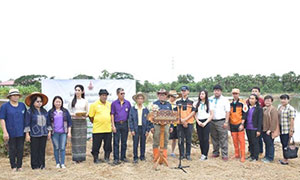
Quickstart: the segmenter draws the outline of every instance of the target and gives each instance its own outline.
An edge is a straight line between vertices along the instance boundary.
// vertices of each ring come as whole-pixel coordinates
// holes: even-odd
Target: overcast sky
[[[254,0],[249,1],[237,0],[197,0],[193,1],[189,0],[98,0],[94,1],[60,0],[45,1],[41,0],[30,1],[0,0],[0,77],[2,81],[28,74],[44,74],[61,79],[70,78],[79,74],[86,74],[98,77],[103,69],[113,72],[118,71],[132,73],[136,79],[157,82],[161,81],[166,82],[176,79],[176,75],[189,73],[193,75],[197,81],[204,77],[213,76],[217,74],[228,75],[235,73],[246,74],[267,74],[275,73],[280,75],[291,70],[300,75],[299,61],[300,57],[300,1]]]

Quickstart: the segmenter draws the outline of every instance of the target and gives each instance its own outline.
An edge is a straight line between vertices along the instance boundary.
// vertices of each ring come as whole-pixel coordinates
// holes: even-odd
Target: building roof
[[[0,85],[1,86],[13,86],[14,85],[14,81],[3,81],[5,82],[1,82]]]

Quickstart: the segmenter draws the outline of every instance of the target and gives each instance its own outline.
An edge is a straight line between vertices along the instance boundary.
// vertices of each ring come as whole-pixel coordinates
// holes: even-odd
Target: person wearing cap
[[[158,158],[160,154],[159,150],[160,140],[160,129],[161,125],[155,123],[151,129],[151,130],[153,134],[153,152],[154,160],[158,159]],[[158,100],[154,102],[153,101],[153,105],[157,105],[159,108],[159,110],[172,110],[172,107],[170,103],[168,102],[167,101],[167,97],[168,93],[165,89],[161,89],[157,92]],[[173,131],[173,127],[172,123],[170,127],[170,125],[165,125],[164,136],[164,145],[163,154],[164,158],[167,158],[167,150],[169,138],[169,133]]]
[[[138,163],[138,147],[140,144],[140,159],[141,161],[145,161],[145,159],[146,139],[152,126],[151,122],[147,120],[147,117],[149,113],[149,111],[143,104],[147,98],[146,99],[146,95],[140,92],[137,93],[137,94],[133,96],[133,99],[136,103],[136,105],[131,107],[128,120],[129,122],[129,129],[133,139],[133,156],[134,154],[133,161],[134,163]]]
[[[230,117],[229,117],[231,136],[232,136],[235,152],[234,158],[240,158],[240,162],[245,162],[245,133],[244,129],[245,117],[247,110],[248,112],[248,107],[246,103],[247,102],[245,102],[239,98],[240,90],[238,89],[232,89],[232,92],[233,100],[230,104]]]
[[[89,117],[91,121],[93,124],[93,137],[92,150],[91,154],[92,154],[94,159],[94,163],[96,164],[100,163],[100,160],[98,159],[99,151],[103,140],[104,142],[104,158],[106,163],[109,163],[109,158],[112,151],[112,134],[111,113],[111,103],[107,101],[107,98],[109,94],[107,90],[105,89],[100,89],[99,94],[99,100],[98,100],[92,104],[91,104],[89,112]]]
[[[214,114],[213,119],[211,122],[211,137],[213,145],[213,153],[212,157],[217,158],[215,157],[219,157],[220,153],[220,147],[221,149],[222,155],[222,159],[225,161],[229,160],[228,159],[228,131],[229,123],[230,105],[229,101],[222,95],[222,87],[219,85],[215,85],[213,89],[215,95],[211,97],[210,100],[212,106],[213,114]]]
[[[30,107],[26,113],[25,120],[25,127],[24,131],[26,134],[26,142],[30,142],[31,152],[31,167],[34,171],[34,169],[45,169],[45,154],[47,139],[50,139],[51,135],[51,129],[52,131],[50,119],[48,117],[48,113],[43,107],[48,103],[48,97],[42,93],[37,92],[33,92],[25,98],[25,104]]]
[[[179,140],[178,145],[179,145],[180,157],[178,158],[182,159],[185,158],[190,161],[192,160],[191,157],[191,151],[192,135],[194,127],[193,125],[194,123],[195,107],[193,106],[194,102],[188,98],[189,92],[189,87],[187,86],[182,86],[181,89],[182,98],[176,102],[176,106],[173,110],[178,112],[179,122],[177,128]],[[184,142],[186,142],[186,151],[184,148]]]
[[[175,153],[174,153],[176,145],[176,140],[178,139],[177,130],[177,123],[173,123],[173,130],[171,134],[170,132],[169,139],[172,140],[171,155],[172,157],[176,157]],[[172,107],[173,110],[176,106],[176,101],[178,97],[179,99],[179,94],[175,91],[177,90],[171,90],[170,92],[169,90],[168,96],[167,96],[169,100],[168,100]]]
[[[18,89],[10,89],[8,94],[7,97],[9,100],[9,102],[3,104],[0,109],[0,121],[2,128],[4,141],[8,141],[9,149],[9,154],[10,164],[13,171],[21,171],[22,169],[22,164],[24,144],[24,120],[26,112],[26,107],[24,103],[20,102],[19,101],[21,95]]]
[[[130,102],[125,99],[125,92],[123,88],[118,88],[116,94],[117,92],[118,99],[114,101],[111,105],[111,119],[112,123],[113,139],[113,143],[114,165],[116,165],[120,164],[120,160],[124,162],[129,162],[126,158],[127,139],[128,137],[128,121],[129,113],[131,106]],[[120,139],[121,141],[121,157],[120,159],[119,147]]]

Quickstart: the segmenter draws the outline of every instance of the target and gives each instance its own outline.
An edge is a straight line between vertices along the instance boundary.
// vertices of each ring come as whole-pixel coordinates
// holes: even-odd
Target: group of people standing
[[[274,161],[274,155],[275,151],[274,146],[274,139],[279,136],[282,146],[282,150],[287,147],[294,132],[294,121],[296,117],[296,111],[289,103],[290,97],[286,94],[281,95],[280,98],[281,105],[277,108],[273,106],[273,97],[270,95],[265,96],[264,98],[260,97],[260,87],[253,87],[250,95],[246,101],[239,98],[240,93],[240,89],[232,89],[232,100],[230,103],[222,94],[222,88],[219,84],[213,87],[214,94],[211,98],[207,98],[207,91],[204,90],[199,92],[199,99],[196,105],[196,122],[197,132],[200,143],[200,147],[202,155],[200,159],[205,161],[207,158],[207,153],[209,149],[209,134],[210,134],[213,146],[212,158],[216,158],[220,156],[220,148],[223,161],[228,161],[228,129],[231,133],[235,152],[233,158],[238,158],[243,163],[247,159],[250,161],[258,161],[260,153],[263,157],[263,141],[265,144],[265,154],[261,161],[267,163]],[[248,139],[248,152],[249,156],[246,158],[245,147],[245,131]],[[288,165],[288,160],[284,156],[283,160],[278,160],[281,165]]]
[[[222,95],[222,87],[218,85],[214,86],[213,91],[214,95],[210,98],[206,90],[200,90],[196,103],[189,99],[189,86],[182,86],[179,94],[175,90],[167,91],[163,88],[157,92],[158,100],[152,103],[162,110],[170,110],[178,113],[178,122],[165,126],[164,137],[164,149],[159,151],[160,137],[160,125],[151,123],[148,118],[151,109],[144,106],[147,96],[143,93],[139,92],[132,97],[136,104],[132,106],[129,101],[125,99],[125,92],[123,88],[117,88],[116,93],[119,98],[111,103],[107,101],[109,93],[106,89],[99,90],[99,99],[89,106],[85,99],[84,87],[76,84],[74,96],[68,108],[64,108],[62,96],[54,96],[51,109],[47,111],[44,107],[48,102],[48,98],[45,94],[37,92],[32,93],[25,98],[25,103],[19,102],[21,95],[17,89],[11,89],[6,97],[10,100],[0,108],[0,120],[3,131],[3,139],[9,143],[9,156],[11,168],[15,171],[21,171],[24,145],[25,140],[30,142],[31,154],[31,169],[45,169],[45,152],[47,139],[52,139],[56,168],[65,168],[65,153],[67,138],[72,141],[72,160],[78,163],[86,160],[87,118],[93,123],[92,150],[91,152],[95,165],[103,161],[99,156],[99,151],[103,141],[104,161],[110,163],[110,153],[113,151],[113,164],[117,165],[123,162],[129,162],[126,156],[128,134],[132,134],[133,142],[133,163],[146,160],[145,151],[147,137],[151,131],[153,135],[153,156],[155,160],[161,153],[167,159],[168,140],[172,140],[171,156],[176,157],[175,152],[176,142],[178,138],[179,158],[183,159],[192,160],[191,155],[192,134],[195,126],[197,131],[201,153],[200,160],[208,160],[209,142],[210,136],[213,145],[212,158],[221,156],[224,161],[228,161],[228,129],[231,133],[235,151],[233,158],[238,158],[242,163],[247,159],[256,162],[263,150],[262,138],[265,144],[265,156],[262,161],[268,163],[274,161],[274,139],[279,135],[283,150],[287,146],[294,132],[294,122],[296,115],[296,111],[289,103],[289,96],[285,94],[280,96],[281,104],[277,109],[272,105],[274,97],[267,95],[262,100],[258,86],[253,88],[251,94],[247,100],[240,99],[240,89],[233,89],[231,102]],[[250,156],[246,158],[245,145],[245,132],[249,143],[248,150]],[[285,166],[289,162],[285,158],[279,162]],[[30,108],[26,108],[25,104]]]

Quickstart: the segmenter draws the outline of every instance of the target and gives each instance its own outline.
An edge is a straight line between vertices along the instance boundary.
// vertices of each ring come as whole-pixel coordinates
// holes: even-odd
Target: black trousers
[[[186,128],[182,126],[184,125],[179,124],[177,127],[179,141],[178,139],[178,143],[180,152],[180,156],[184,156],[186,157],[191,155],[191,146],[192,138],[193,128],[193,124],[188,124],[188,127]],[[186,141],[186,152],[184,149],[184,145]]]
[[[124,160],[126,157],[127,142],[128,136],[128,123],[127,121],[123,123],[115,122],[116,132],[117,133],[113,133],[113,148],[114,160],[120,160],[119,145],[121,140],[121,160]]]
[[[94,157],[94,158],[98,158],[99,152],[102,142],[103,140],[104,142],[104,147],[103,147],[105,154],[104,152],[104,157],[105,159],[109,159],[110,154],[112,151],[112,133],[94,133],[93,135],[92,152],[91,152]]]
[[[290,139],[289,134],[281,134],[280,137],[280,141],[282,145],[282,152],[284,152],[284,148],[288,146],[289,142]],[[283,153],[283,156],[285,159],[284,155]]]
[[[200,149],[202,154],[206,156],[208,155],[209,147],[209,141],[210,127],[210,123],[209,123],[204,127],[200,127],[196,122],[196,127],[197,131],[198,139],[200,143]],[[206,121],[207,120],[200,120],[201,123],[202,121],[202,123]]]
[[[33,169],[37,169],[41,168],[41,169],[45,168],[45,153],[47,140],[47,136],[43,136],[41,137],[31,137],[31,168]]]
[[[254,159],[258,160],[259,152],[259,140],[260,136],[258,137],[256,136],[257,132],[257,130],[248,130],[247,128],[246,132],[248,140],[251,156],[252,159]]]
[[[10,164],[12,169],[17,168],[21,168],[22,166],[23,153],[24,147],[24,136],[22,137],[9,138],[8,145],[9,143],[9,154]]]

